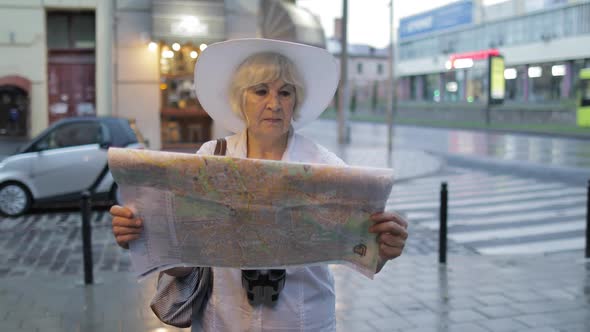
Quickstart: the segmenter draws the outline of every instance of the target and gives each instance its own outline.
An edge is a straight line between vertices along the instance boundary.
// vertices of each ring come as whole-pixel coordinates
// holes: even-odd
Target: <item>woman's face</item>
[[[245,93],[244,114],[246,118],[248,130],[253,134],[260,136],[267,136],[270,138],[277,138],[282,136],[287,133],[290,127],[295,103],[295,87],[282,81],[284,80],[279,79],[272,82],[258,84],[247,89]]]

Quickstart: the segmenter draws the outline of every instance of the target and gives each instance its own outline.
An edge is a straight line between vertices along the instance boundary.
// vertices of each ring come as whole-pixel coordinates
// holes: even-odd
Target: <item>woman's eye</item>
[[[265,89],[257,89],[259,90],[255,90],[255,94],[259,96],[265,96],[267,94],[267,90]]]
[[[288,91],[284,90],[279,92],[281,96],[286,97],[292,96],[291,95],[291,91]]]

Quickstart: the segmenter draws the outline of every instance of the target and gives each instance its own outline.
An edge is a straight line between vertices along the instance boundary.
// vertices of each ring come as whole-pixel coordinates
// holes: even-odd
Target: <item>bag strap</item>
[[[219,139],[217,139],[216,147],[213,155],[224,156],[226,155],[227,143],[224,137]]]

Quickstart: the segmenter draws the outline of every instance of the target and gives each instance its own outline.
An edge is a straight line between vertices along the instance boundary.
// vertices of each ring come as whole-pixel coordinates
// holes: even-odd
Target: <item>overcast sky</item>
[[[389,6],[390,0],[348,0],[348,35],[349,43],[357,43],[368,44],[379,48],[386,47],[389,43],[389,16],[390,18]],[[334,18],[342,16],[342,0],[297,0],[298,5],[308,9],[315,14],[319,16],[323,27],[327,36],[330,37],[334,35]],[[458,0],[394,0],[394,25],[397,29],[399,18],[409,16],[448,4]],[[483,0],[487,4],[502,1],[504,0]]]

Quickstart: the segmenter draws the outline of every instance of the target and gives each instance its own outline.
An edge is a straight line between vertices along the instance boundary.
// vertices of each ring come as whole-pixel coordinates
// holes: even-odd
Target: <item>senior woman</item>
[[[298,134],[295,130],[316,119],[327,106],[335,93],[339,78],[338,63],[326,50],[294,43],[261,39],[240,39],[213,44],[200,55],[195,68],[195,84],[197,96],[205,109],[214,120],[236,134],[226,137],[226,155],[234,157],[343,165],[343,161],[323,147]],[[335,299],[333,278],[327,265],[312,266],[287,268],[284,287],[276,303],[272,306],[251,304],[242,285],[242,270],[232,268],[213,268],[213,286],[205,301],[204,308],[193,310],[201,269],[197,268],[175,268],[164,271],[158,280],[157,292],[152,307],[159,317],[168,317],[166,322],[179,326],[193,325],[193,330],[220,331],[269,331],[280,330],[335,331]],[[401,255],[407,236],[407,222],[395,213],[376,211],[369,218],[374,222],[369,231],[375,233],[379,246],[378,273],[387,261]],[[141,220],[135,218],[130,208],[115,206],[111,208],[113,232],[119,245],[127,249],[130,241],[138,238],[142,228]],[[217,146],[216,140],[204,143],[197,153],[212,156]]]

